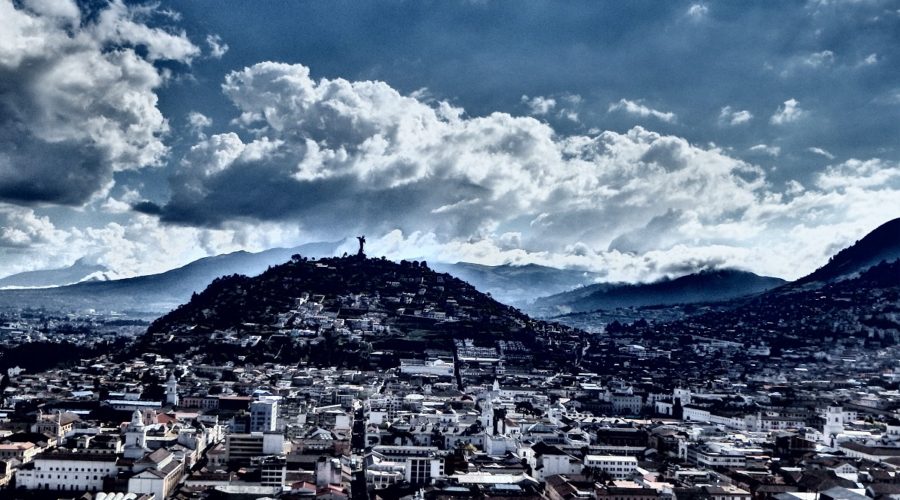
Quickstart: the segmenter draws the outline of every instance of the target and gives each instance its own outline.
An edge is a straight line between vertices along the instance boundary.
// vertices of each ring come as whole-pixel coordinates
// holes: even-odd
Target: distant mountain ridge
[[[760,276],[750,272],[732,269],[721,269],[717,270],[707,270],[673,279],[667,279],[645,284],[620,284],[602,283],[588,286],[538,299],[527,310],[533,314],[545,316],[628,307],[637,307],[723,301],[760,293],[783,285],[787,282],[779,278]]]
[[[189,300],[193,293],[201,291],[211,282],[220,276],[233,274],[256,275],[264,271],[270,266],[289,260],[291,256],[298,253],[308,257],[333,256],[342,242],[318,242],[291,248],[277,248],[255,253],[241,251],[203,258],[176,269],[157,274],[107,281],[90,281],[54,288],[7,290],[0,290],[0,307],[20,308],[29,307],[67,309],[89,309],[143,312],[156,315],[167,311]]]
[[[99,280],[104,281],[110,279],[110,270],[102,265],[89,263],[87,258],[81,258],[68,267],[54,269],[27,271],[14,274],[0,279],[0,288],[21,287],[26,288],[60,286],[68,285],[90,280]]]
[[[87,266],[83,259],[65,269],[32,271],[7,277],[0,281],[0,307],[46,307],[69,306],[99,309],[137,309],[149,312],[162,313],[186,301],[192,293],[200,291],[215,278],[229,274],[257,275],[270,266],[282,263],[297,253],[312,258],[335,256],[342,242],[309,243],[293,248],[282,249],[278,248],[256,253],[242,251],[199,259],[182,267],[162,273],[116,280],[109,279],[109,270],[102,266]],[[584,271],[560,269],[533,264],[489,266],[465,262],[431,264],[435,270],[448,273],[460,278],[506,304],[520,306],[546,294],[560,292],[593,282],[600,275]],[[96,281],[110,281],[105,285],[83,286],[91,277],[100,275]],[[47,288],[43,290],[29,290],[40,287]],[[53,290],[46,287],[60,287]]]
[[[431,265],[435,270],[448,273],[471,284],[481,291],[490,293],[492,297],[506,304],[525,307],[536,298],[569,290],[594,283],[601,274],[585,271],[555,268],[534,264],[517,265],[509,264],[490,266],[465,262],[458,262],[453,264],[437,263]]]
[[[545,316],[629,307],[661,306],[705,302],[718,302],[752,296],[768,290],[789,291],[793,287],[813,287],[854,276],[880,262],[900,259],[900,219],[894,219],[880,226],[851,246],[841,251],[815,272],[786,286],[783,280],[735,270],[706,271],[678,278],[645,284],[594,283],[601,275],[585,271],[558,269],[534,264],[490,266],[461,262],[453,264],[433,263],[435,269],[458,277],[503,303],[516,306],[533,315]],[[12,308],[33,307],[64,310],[83,309],[137,311],[155,315],[165,312],[188,300],[192,293],[202,291],[214,278],[231,274],[256,275],[298,253],[308,257],[329,257],[335,255],[343,242],[308,243],[294,248],[278,248],[256,253],[240,252],[204,258],[177,269],[154,275],[106,281],[109,275],[107,268],[80,260],[68,268],[20,273],[0,279],[0,287],[24,288],[0,290],[0,307]]]

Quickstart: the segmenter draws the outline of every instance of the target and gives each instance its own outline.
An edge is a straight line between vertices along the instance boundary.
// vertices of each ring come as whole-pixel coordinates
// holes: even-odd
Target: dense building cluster
[[[900,422],[897,357],[893,351],[867,360],[825,357],[801,370],[791,365],[741,381],[721,377],[697,384],[525,367],[526,347],[514,341],[498,341],[492,346],[461,338],[448,350],[434,349],[400,361],[397,368],[375,371],[298,364],[213,362],[195,351],[169,357],[149,353],[122,361],[107,355],[39,373],[13,368],[5,374],[0,446],[2,480],[9,493],[38,498],[165,498],[564,498],[744,500],[752,497],[789,500],[885,498],[900,494]],[[656,359],[635,344],[623,349],[638,360]],[[730,349],[735,346],[713,343],[711,348]]]
[[[802,290],[785,300],[770,295],[724,311],[721,305],[682,306],[675,321],[615,321],[590,333],[560,324],[535,320],[424,264],[352,257],[314,261],[299,256],[254,278],[232,276],[221,279],[137,336],[143,325],[113,318],[19,314],[5,317],[7,334],[27,339],[3,351],[2,408],[0,412],[0,479],[10,496],[25,498],[146,499],[231,498],[423,499],[486,498],[648,500],[856,500],[900,497],[900,348],[897,343],[897,286],[870,274],[811,292]],[[22,353],[46,353],[46,364],[35,364],[33,355],[14,363]]]

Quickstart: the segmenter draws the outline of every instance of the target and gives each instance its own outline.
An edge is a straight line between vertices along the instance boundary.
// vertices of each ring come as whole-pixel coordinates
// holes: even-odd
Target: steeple
[[[143,419],[140,410],[134,410],[131,420],[129,424],[127,432],[133,429],[137,430],[145,428],[144,427]]]
[[[488,436],[493,436],[495,431],[494,426],[494,411],[493,402],[490,395],[484,400],[480,417],[482,427]]]
[[[126,458],[137,459],[142,458],[148,450],[146,447],[146,428],[144,424],[142,415],[139,410],[134,410],[131,420],[125,429],[125,444],[124,455]]]
[[[167,382],[166,387],[166,404],[173,406],[177,406],[179,403],[178,392],[178,386],[177,381],[174,375],[174,372],[170,372],[170,375]]]

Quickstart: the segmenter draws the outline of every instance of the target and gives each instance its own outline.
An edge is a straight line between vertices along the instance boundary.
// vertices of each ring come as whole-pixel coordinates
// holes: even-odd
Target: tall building
[[[275,431],[277,427],[278,403],[278,399],[273,397],[264,397],[250,404],[250,432],[268,432]]]

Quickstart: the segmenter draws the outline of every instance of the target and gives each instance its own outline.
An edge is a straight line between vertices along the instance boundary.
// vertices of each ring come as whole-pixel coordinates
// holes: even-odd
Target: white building
[[[637,473],[638,465],[637,458],[626,456],[602,455],[586,455],[584,458],[584,466],[603,471],[616,479],[626,479],[630,478]]]
[[[117,457],[115,453],[91,453],[60,451],[39,454],[34,460],[32,464],[21,467],[16,473],[16,487],[31,490],[67,491],[83,492],[88,491],[102,491],[104,478],[113,478],[119,473],[116,465]]]
[[[429,484],[432,478],[442,477],[444,473],[444,461],[437,453],[438,447],[410,446],[391,446],[379,445],[373,447],[371,453],[366,456],[367,468],[367,483],[372,484],[391,484],[401,478],[412,484]]]
[[[278,404],[278,398],[265,396],[250,404],[250,432],[271,432],[276,430],[277,426]]]
[[[413,359],[401,359],[400,373],[414,376],[421,375],[443,377],[454,377],[454,364],[440,359],[419,360]]]
[[[181,463],[174,459],[174,454],[164,449],[159,449],[134,464],[135,475],[128,480],[128,491],[134,493],[153,494],[158,499],[165,499],[173,492],[181,477],[183,468]]]
[[[838,406],[829,406],[826,411],[824,416],[826,421],[823,427],[823,440],[827,445],[834,446],[835,440],[838,436],[844,432],[844,413],[842,407]]]

